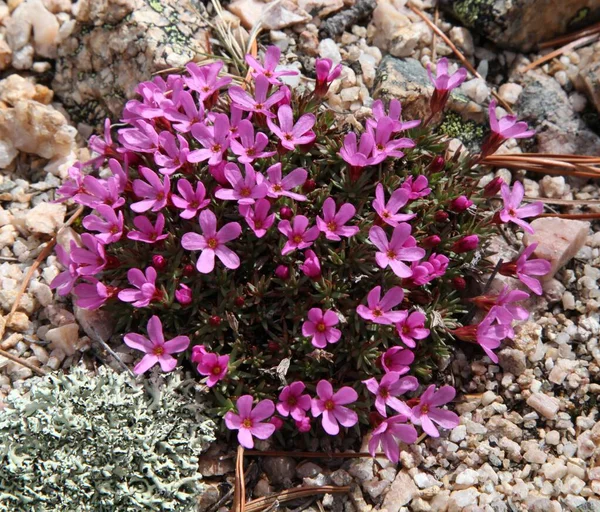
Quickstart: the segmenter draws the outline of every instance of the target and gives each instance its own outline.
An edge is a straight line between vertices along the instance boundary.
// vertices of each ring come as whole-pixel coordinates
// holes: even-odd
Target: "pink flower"
[[[342,69],[342,66],[340,62],[332,71],[333,62],[327,58],[317,58],[315,64],[316,77],[315,94],[318,97],[323,97],[326,95],[330,85],[341,73]]]
[[[210,64],[199,66],[192,62],[187,64],[186,68],[191,77],[184,77],[185,84],[192,90],[195,91],[200,95],[200,99],[204,102],[211,98],[213,95],[217,94],[219,89],[227,85],[232,81],[229,77],[218,78],[218,75],[223,66],[223,62],[217,61]]]
[[[395,227],[401,222],[405,222],[414,218],[417,214],[399,214],[397,213],[401,208],[405,206],[409,198],[409,193],[406,189],[400,188],[394,191],[391,196],[389,201],[385,204],[385,197],[383,184],[379,183],[376,188],[376,198],[373,202],[373,207],[374,209],[382,220],[389,225]]]
[[[431,67],[428,63],[427,69],[429,77],[435,88],[434,92],[430,101],[430,107],[432,116],[443,109],[447,102],[450,92],[462,84],[465,80],[467,76],[467,70],[461,67],[452,75],[448,75],[448,62],[446,58],[438,60],[436,72],[437,77],[435,79],[431,72]]]
[[[424,326],[427,317],[420,311],[415,311],[409,314],[407,311],[402,311],[403,317],[400,321],[396,323],[396,327],[402,341],[405,345],[411,348],[417,347],[415,340],[420,340],[426,338],[431,331]]]
[[[198,149],[190,152],[187,158],[189,162],[195,163],[207,161],[210,166],[218,165],[223,160],[223,156],[226,152],[230,145],[229,130],[229,119],[227,115],[223,114],[215,114],[214,119],[213,126],[209,126],[199,123],[192,126],[191,131],[194,137],[203,147],[203,149]]]
[[[270,204],[267,199],[260,199],[255,203],[254,207],[250,206],[240,206],[240,212],[244,211],[243,215],[247,223],[258,238],[262,238],[271,227],[275,219],[275,214],[269,214]]]
[[[450,204],[450,209],[458,213],[463,212],[473,205],[473,202],[469,200],[466,196],[462,195],[453,199]]]
[[[52,281],[50,285],[51,289],[57,289],[58,294],[61,296],[65,296],[70,293],[79,277],[79,274],[77,270],[78,266],[71,258],[70,255],[61,245],[57,244],[55,250],[57,257],[59,261],[65,269],[65,270],[57,275]],[[70,240],[70,251],[71,253],[78,247],[74,240]]]
[[[211,200],[206,198],[206,190],[204,185],[200,180],[196,184],[196,188],[195,192],[191,183],[185,179],[179,179],[177,182],[177,189],[182,196],[172,195],[171,199],[175,207],[184,210],[180,214],[181,218],[188,219],[194,218],[198,211],[209,205]]]
[[[311,397],[307,394],[303,394],[305,387],[305,383],[298,381],[284,387],[279,396],[279,401],[275,407],[281,416],[286,417],[291,416],[294,420],[299,421],[303,419],[306,415],[306,413],[311,407]]]
[[[316,121],[316,117],[312,114],[303,114],[294,125],[293,114],[292,108],[288,105],[283,105],[277,110],[277,115],[279,122],[279,126],[274,123],[269,117],[267,123],[270,129],[280,140],[281,146],[289,150],[294,150],[297,145],[303,145],[308,144],[314,141],[316,136],[312,129]]]
[[[239,140],[235,139],[231,140],[231,149],[234,154],[238,155],[238,161],[241,163],[250,163],[257,159],[271,157],[277,153],[274,151],[263,151],[269,142],[268,136],[261,132],[258,132],[255,138],[254,128],[251,122],[247,120],[243,120],[238,124]]]
[[[225,246],[226,243],[239,237],[241,233],[241,227],[239,223],[235,222],[227,223],[217,232],[217,220],[215,214],[209,210],[203,210],[200,214],[199,219],[200,227],[202,231],[202,235],[195,233],[185,233],[182,238],[181,243],[183,248],[187,250],[200,250],[201,254],[197,261],[196,267],[199,272],[207,274],[213,271],[215,264],[215,254],[228,269],[235,269],[239,267],[240,263],[239,257],[232,250]]]
[[[156,289],[155,283],[157,275],[156,270],[151,266],[146,269],[145,274],[139,269],[135,268],[131,268],[127,273],[128,281],[136,288],[129,288],[122,290],[118,293],[118,297],[121,301],[131,303],[135,307],[140,308],[148,306],[152,300],[160,300],[162,297],[162,293]]]
[[[98,179],[90,175],[83,177],[83,191],[76,194],[73,198],[76,202],[95,209],[98,205],[103,204],[110,206],[114,209],[121,207],[125,202],[124,198],[120,196],[121,192],[121,181],[116,177],[111,177],[105,180]],[[112,158],[109,163],[115,161]]]
[[[288,279],[290,275],[290,268],[284,265],[278,265],[275,270],[275,273],[276,277],[282,280],[286,280]]]
[[[518,122],[517,116],[513,115],[508,115],[499,120],[497,119],[495,111],[497,104],[496,100],[491,100],[488,107],[491,132],[482,145],[482,158],[492,154],[507,140],[511,138],[529,138],[536,134],[534,130],[528,130],[528,125],[524,122]]]
[[[192,295],[192,291],[189,287],[182,283],[180,283],[179,288],[175,292],[175,297],[177,301],[183,306],[187,306],[187,305],[191,304],[192,300],[193,300]]]
[[[157,165],[160,166],[159,172],[164,175],[171,175],[187,163],[187,157],[189,153],[189,146],[187,141],[182,135],[177,135],[177,139],[179,143],[179,148],[176,142],[175,135],[168,131],[160,132],[159,139],[160,145],[164,151],[164,153],[157,151],[154,155],[154,159]]]
[[[422,286],[430,282],[436,278],[443,276],[445,273],[449,263],[449,259],[445,256],[432,253],[427,261],[415,262],[411,263],[411,269],[413,273],[411,277],[403,281],[404,285],[417,286]]]
[[[413,180],[413,176],[408,176],[402,184],[401,187],[409,192],[409,200],[415,200],[419,198],[427,196],[431,193],[431,188],[428,187],[428,181],[426,177],[421,175],[414,179]]]
[[[463,237],[458,240],[452,245],[451,250],[456,253],[462,253],[472,251],[478,247],[479,243],[479,237],[476,235],[469,235]]]
[[[298,201],[304,201],[307,199],[305,195],[298,194],[290,191],[293,189],[305,183],[308,174],[307,171],[301,168],[298,168],[289,173],[286,177],[282,179],[282,170],[281,163],[277,163],[267,168],[268,181],[266,181],[268,188],[267,196],[269,197],[276,198],[282,196],[289,197]]]
[[[377,448],[381,446],[387,458],[395,464],[398,463],[400,450],[399,445],[400,442],[411,444],[417,440],[417,433],[413,426],[404,424],[408,418],[403,415],[396,415],[382,422],[378,427],[374,429],[368,444],[369,451],[374,458]]]
[[[284,423],[282,419],[278,417],[274,416],[269,419],[269,423],[273,424],[275,427],[276,431],[280,431],[284,424]]]
[[[150,123],[138,119],[135,123],[135,126],[131,128],[120,129],[118,135],[119,140],[123,146],[123,147],[132,152],[153,153],[158,150],[159,142],[158,135],[153,125]]]
[[[396,410],[403,407],[402,403],[396,397],[409,391],[413,391],[417,389],[419,385],[418,380],[414,377],[410,376],[400,378],[399,374],[394,372],[389,372],[384,375],[378,383],[376,378],[371,378],[367,380],[363,381],[368,390],[376,396],[375,405],[376,409],[383,417],[387,417],[386,405],[388,405]]]
[[[74,294],[77,296],[76,305],[81,308],[89,310],[95,310],[103,306],[107,300],[113,296],[116,289],[112,287],[108,287],[96,279],[92,278],[88,278],[90,282],[77,285],[74,289]]]
[[[228,371],[228,367],[230,356],[228,355],[219,356],[213,353],[205,353],[202,357],[197,367],[197,371],[204,376],[208,376],[208,379],[206,383],[208,387],[212,387],[225,377]]]
[[[201,361],[204,355],[208,353],[205,347],[201,345],[197,345],[192,348],[192,352],[191,361],[197,364],[199,364]]]
[[[317,215],[316,220],[317,227],[325,234],[327,239],[335,241],[340,241],[342,236],[350,238],[360,231],[358,226],[345,226],[345,223],[349,221],[356,213],[356,208],[350,203],[345,203],[341,205],[337,214],[335,200],[330,197],[325,200],[323,207],[323,218]]]
[[[248,54],[245,55],[245,59],[247,63],[254,71],[251,75],[255,78],[260,75],[264,76],[270,84],[277,86],[280,84],[278,77],[283,76],[292,76],[297,75],[297,71],[285,70],[276,71],[276,68],[279,64],[281,51],[276,45],[270,45],[267,49],[264,55],[263,65],[252,56]]]
[[[116,242],[121,238],[123,231],[124,218],[122,212],[116,213],[112,207],[104,204],[100,204],[95,208],[101,216],[93,215],[89,215],[84,218],[82,224],[88,230],[98,232],[95,236],[97,240],[106,245]]]
[[[397,276],[403,278],[412,276],[412,271],[403,261],[417,261],[421,259],[425,256],[425,251],[421,248],[416,247],[416,240],[410,235],[411,231],[411,226],[406,223],[400,223],[395,227],[389,243],[384,230],[378,226],[373,226],[369,232],[369,238],[379,251],[376,254],[376,260],[380,268],[385,268],[389,265]]]
[[[67,170],[70,179],[66,180],[57,190],[57,193],[60,197],[55,202],[63,202],[85,192],[83,182],[84,176],[81,171],[83,164],[79,162],[77,162]]]
[[[78,265],[77,273],[81,276],[94,276],[103,270],[106,264],[106,258],[104,246],[92,235],[84,232],[81,236],[83,247],[72,247],[70,259]]]
[[[92,159],[85,163],[86,166],[91,165],[97,169],[104,163],[105,159],[116,154],[116,147],[112,140],[111,131],[111,124],[110,119],[106,118],[104,124],[104,137],[102,138],[96,135],[92,135],[89,140],[88,146],[91,151],[97,153],[99,156]]]
[[[442,386],[436,393],[434,385],[430,385],[427,389],[421,396],[419,400],[419,404],[412,408],[411,420],[414,424],[421,425],[425,433],[432,437],[439,437],[439,432],[434,423],[436,423],[444,429],[454,429],[459,423],[459,417],[453,412],[442,409],[438,407],[453,400],[456,394],[455,389],[451,386]]]
[[[304,274],[311,279],[315,280],[321,278],[321,269],[320,262],[318,258],[315,253],[311,250],[307,250],[305,253],[305,261],[300,267]]]
[[[300,420],[296,420],[295,423],[297,430],[302,433],[306,433],[310,431],[311,429],[311,421],[310,417],[306,416]]]
[[[341,331],[333,326],[339,324],[339,319],[336,313],[331,310],[327,310],[323,311],[318,308],[311,308],[308,313],[308,319],[302,324],[302,335],[308,337],[312,337],[311,341],[313,345],[318,348],[325,348],[328,343],[333,344],[338,342],[341,337]]]
[[[147,329],[149,339],[142,335],[134,333],[125,334],[124,340],[125,344],[134,349],[142,351],[146,354],[133,370],[136,375],[143,374],[156,364],[159,363],[163,372],[170,372],[176,367],[177,361],[171,354],[182,352],[186,350],[189,345],[190,341],[187,336],[178,336],[170,340],[165,342],[163,332],[162,324],[159,317],[155,315],[148,320]]]
[[[381,291],[381,286],[375,286],[369,293],[367,297],[368,307],[361,304],[357,308],[357,312],[363,319],[371,321],[378,324],[390,325],[403,319],[405,311],[392,311],[392,309],[402,302],[404,298],[404,293],[401,287],[393,287],[384,295],[383,299],[380,299]]]
[[[227,428],[231,430],[238,430],[238,441],[244,448],[251,449],[254,447],[254,442],[253,437],[260,439],[267,439],[275,432],[276,428],[273,424],[261,422],[272,416],[275,410],[275,406],[271,400],[263,400],[258,403],[256,407],[252,408],[253,399],[251,395],[243,395],[236,402],[238,414],[230,411],[226,414],[224,418]]]
[[[374,119],[367,119],[366,123],[368,128],[372,130],[376,128],[378,121],[384,118],[388,118],[393,122],[392,127],[392,133],[398,133],[402,131],[416,127],[422,122],[418,120],[403,122],[401,118],[402,108],[400,101],[396,99],[392,99],[389,104],[389,114],[386,114],[382,100],[376,100],[372,106],[372,110]]]
[[[357,179],[362,168],[370,165],[374,165],[381,162],[386,157],[381,155],[376,159],[371,157],[374,145],[374,140],[373,135],[368,132],[363,132],[360,137],[360,141],[357,146],[357,135],[353,132],[349,132],[344,138],[343,145],[339,153],[343,160],[349,164],[352,178]]]
[[[510,326],[514,320],[518,320],[523,321],[528,319],[529,313],[526,309],[515,304],[516,303],[529,299],[529,293],[516,289],[512,289],[505,285],[498,295],[494,296],[479,296],[470,300],[479,307],[490,312],[490,315],[500,324]]]
[[[188,91],[180,91],[178,98],[179,100],[179,108],[175,108],[171,107],[165,108],[164,115],[166,119],[173,122],[173,128],[179,132],[183,133],[187,133],[191,131],[192,127],[196,124],[205,122],[205,113],[203,103],[196,104],[196,101]]]
[[[133,190],[137,197],[143,198],[143,200],[131,204],[131,208],[134,212],[139,213],[145,212],[149,210],[158,211],[165,207],[167,203],[170,191],[170,180],[168,176],[164,176],[164,182],[160,180],[159,176],[149,168],[140,166],[139,171],[147,182],[137,179],[133,183]]]
[[[155,225],[152,225],[151,221],[145,216],[136,216],[133,220],[133,224],[139,231],[132,230],[127,234],[127,238],[144,243],[152,244],[165,239],[168,237],[168,233],[162,233],[165,225],[165,219],[162,213],[158,213]]]
[[[238,167],[235,163],[230,163],[225,166],[225,177],[233,188],[229,189],[222,188],[216,191],[215,196],[220,199],[227,200],[237,200],[240,205],[249,205],[254,204],[255,200],[266,196],[268,188],[266,184],[261,181],[254,169],[251,165],[245,163],[245,176],[242,175]]]
[[[389,349],[382,355],[381,362],[383,368],[386,373],[395,372],[402,376],[410,370],[409,366],[414,360],[414,353],[409,350],[396,346]]]
[[[358,421],[358,417],[355,412],[343,406],[354,402],[358,399],[358,395],[355,390],[347,386],[343,387],[334,394],[331,384],[325,380],[318,381],[316,389],[318,397],[313,399],[311,409],[312,415],[316,418],[323,414],[322,424],[325,431],[330,435],[337,435],[339,432],[339,424],[348,428],[354,426]]]
[[[534,253],[537,248],[538,244],[537,242],[528,246],[515,261],[502,264],[499,272],[503,275],[508,276],[512,276],[516,275],[520,281],[524,284],[534,293],[538,295],[542,295],[542,286],[540,282],[537,278],[530,276],[544,276],[550,272],[551,268],[551,263],[544,259],[532,259],[528,261],[529,257]]]
[[[285,92],[280,89],[267,98],[270,85],[268,78],[262,75],[258,75],[255,80],[255,85],[254,98],[240,87],[236,86],[230,87],[229,94],[233,104],[242,110],[264,115],[267,117],[274,117],[274,114],[269,110],[285,97]]]
[[[282,250],[282,255],[285,255],[297,249],[301,250],[310,247],[314,240],[318,238],[320,232],[318,227],[314,226],[307,230],[309,221],[304,215],[298,215],[294,217],[292,225],[288,220],[281,220],[278,225],[278,230],[288,238]]]
[[[373,131],[374,144],[372,152],[372,158],[376,160],[378,159],[382,160],[388,157],[402,158],[405,154],[399,149],[406,148],[411,148],[416,145],[412,140],[407,138],[391,139],[393,132],[394,122],[386,117],[382,117],[377,123]]]
[[[512,192],[507,184],[503,183],[501,187],[501,193],[504,203],[503,208],[499,213],[500,220],[505,223],[513,222],[529,233],[533,234],[534,230],[529,223],[522,220],[523,218],[536,216],[543,212],[543,203],[539,201],[520,207],[524,194],[524,189],[522,184],[518,181],[514,184]]]

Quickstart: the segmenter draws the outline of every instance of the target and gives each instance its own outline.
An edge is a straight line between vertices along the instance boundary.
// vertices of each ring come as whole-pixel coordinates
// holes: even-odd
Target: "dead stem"
[[[557,46],[558,45],[566,44],[577,39],[600,32],[600,22],[575,32],[552,39],[539,44],[538,47],[540,49],[544,49]]]
[[[584,46],[596,40],[600,37],[600,32],[582,37],[571,42],[537,59],[528,65],[523,70],[523,74],[569,51],[574,50],[582,46]]]
[[[4,350],[0,349],[0,356],[3,356],[31,370],[41,376],[46,375],[46,371],[33,365],[27,361]]]

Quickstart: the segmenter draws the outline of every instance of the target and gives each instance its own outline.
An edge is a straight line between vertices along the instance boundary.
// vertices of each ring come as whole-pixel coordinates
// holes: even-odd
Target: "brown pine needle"
[[[350,491],[350,487],[346,486],[342,487],[330,486],[322,486],[318,487],[303,487],[286,490],[276,494],[265,497],[258,498],[247,503],[244,512],[260,512],[276,503],[283,503],[295,500],[300,498],[313,496],[316,494],[338,494],[347,493]]]
[[[525,67],[522,71],[525,73],[565,53],[586,45],[596,40],[600,37],[600,33],[595,33],[575,40],[537,59]]]
[[[537,217],[551,217],[567,219],[578,220],[600,220],[600,213],[589,213],[573,214],[551,213],[546,214],[541,214]]]
[[[440,29],[419,9],[410,3],[409,8],[425,21],[428,26],[438,35],[443,39],[445,43],[449,46],[460,61],[469,71],[473,75],[482,80],[486,81],[476,70],[460,51],[452,42],[444,32]],[[509,105],[501,98],[497,92],[492,90],[492,94],[509,114],[513,114],[514,113]]]
[[[369,458],[373,457],[370,453],[364,452],[344,452],[336,453],[314,452],[295,452],[273,451],[246,450],[244,455],[251,456],[266,456],[281,457],[285,456],[295,458],[319,458],[323,459],[332,458]],[[385,456],[383,453],[376,453],[374,457]]]
[[[492,155],[485,158],[481,163],[494,167],[502,167],[514,169],[525,169],[532,172],[547,174],[567,176],[573,176],[585,178],[600,178],[600,158],[596,157],[581,155],[567,155],[535,154],[530,153],[526,154],[518,154]]]
[[[540,49],[544,49],[557,46],[559,45],[566,44],[582,37],[596,33],[600,33],[600,22],[575,32],[552,39],[539,44],[538,47]]]
[[[39,375],[42,376],[46,375],[46,372],[44,370],[33,365],[27,361],[4,350],[0,349],[0,355],[5,357],[23,366],[28,368]]]
[[[233,504],[232,505],[231,512],[246,512],[245,483],[244,464],[243,460],[244,454],[244,449],[241,445],[238,446],[235,470],[235,480]]]

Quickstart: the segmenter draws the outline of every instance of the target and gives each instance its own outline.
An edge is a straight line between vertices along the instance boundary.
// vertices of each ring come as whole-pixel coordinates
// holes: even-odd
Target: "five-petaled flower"
[[[331,310],[322,310],[318,308],[311,308],[308,313],[308,319],[302,324],[302,334],[307,337],[311,337],[312,345],[318,348],[325,348],[328,343],[332,344],[338,342],[341,336],[341,331],[333,326],[339,324],[339,319],[336,313]]]
[[[428,63],[427,70],[429,77],[435,88],[434,92],[430,100],[431,117],[442,110],[445,106],[448,100],[451,91],[461,85],[465,80],[467,76],[467,70],[461,67],[453,74],[448,74],[448,61],[445,57],[437,61],[436,77],[434,78],[431,72],[431,67]]]
[[[538,247],[537,241],[528,246],[515,261],[505,263],[501,265],[499,271],[502,275],[509,276],[515,276],[533,292],[538,295],[542,295],[542,286],[538,278],[531,276],[537,276],[541,277],[547,275],[550,271],[552,267],[551,263],[547,260],[540,258],[529,259]]]
[[[286,417],[290,416],[297,421],[301,421],[306,415],[306,411],[310,410],[311,406],[311,399],[309,395],[304,393],[306,387],[304,383],[299,381],[296,381],[284,387],[279,396],[279,401],[276,406],[276,408],[280,415]]]
[[[251,395],[243,395],[236,401],[237,414],[232,411],[227,412],[224,418],[227,428],[231,430],[238,430],[237,440],[244,448],[251,449],[254,447],[254,437],[264,440],[270,437],[275,432],[276,428],[272,423],[263,421],[272,416],[275,411],[274,403],[270,400],[262,400],[253,408],[253,399]]]
[[[363,381],[368,390],[375,395],[375,408],[383,417],[387,417],[387,413],[386,406],[389,406],[396,410],[403,408],[402,402],[396,397],[409,391],[413,391],[417,389],[419,385],[418,380],[414,376],[401,377],[397,372],[388,372],[383,376],[379,383],[375,377]]]
[[[410,194],[406,189],[402,188],[396,189],[392,194],[388,202],[386,204],[383,184],[379,183],[376,188],[375,197],[376,197],[372,204],[375,211],[384,222],[389,225],[395,227],[401,222],[406,222],[416,217],[416,214],[401,214],[397,212],[408,203]]]
[[[501,222],[505,223],[512,222],[524,229],[528,233],[533,234],[534,230],[530,224],[521,219],[537,216],[543,212],[543,203],[540,201],[534,202],[525,206],[520,206],[524,196],[524,186],[518,181],[513,185],[512,192],[508,185],[503,183],[501,187],[501,193],[504,203],[503,208],[498,215]]]
[[[180,216],[185,219],[190,219],[194,217],[198,211],[209,205],[211,200],[206,198],[206,190],[204,185],[201,181],[197,181],[195,190],[190,182],[185,179],[179,179],[177,182],[177,188],[181,196],[176,195],[172,195],[171,199],[174,206],[182,210]]]
[[[133,190],[137,197],[141,198],[142,200],[131,204],[131,209],[137,213],[142,213],[151,210],[155,212],[160,210],[166,206],[169,198],[170,190],[170,181],[169,176],[164,176],[164,182],[160,178],[155,172],[148,168],[141,166],[139,171],[146,181],[138,179],[134,180],[133,185]]]
[[[316,222],[317,226],[325,235],[328,240],[336,241],[340,241],[342,236],[350,238],[360,231],[358,226],[345,226],[345,223],[349,221],[356,213],[356,208],[350,203],[346,203],[342,204],[336,213],[336,207],[335,200],[330,197],[324,201],[322,212],[324,217],[316,216]]]
[[[426,338],[431,331],[425,327],[426,315],[419,311],[415,311],[409,314],[407,311],[402,311],[403,317],[401,320],[396,323],[396,328],[403,343],[408,347],[413,348],[417,346],[415,340],[420,340]]]
[[[153,226],[151,221],[145,216],[137,216],[133,219],[133,223],[137,230],[132,230],[127,234],[127,238],[144,243],[153,244],[165,239],[168,237],[168,233],[162,233],[165,226],[165,219],[163,213],[158,213],[155,224]]]
[[[202,356],[197,366],[197,370],[201,375],[209,377],[208,378],[206,383],[208,387],[213,387],[226,376],[230,357],[229,355],[224,355],[220,356],[214,353],[204,353]]]
[[[304,184],[308,175],[307,171],[302,168],[294,169],[282,179],[282,168],[281,163],[276,163],[267,169],[268,180],[265,182],[268,187],[267,196],[273,198],[283,196],[300,201],[304,201],[308,198],[304,195],[292,192],[290,191]]]
[[[430,385],[424,393],[420,396],[418,405],[414,406],[411,411],[410,418],[414,424],[421,425],[425,433],[432,437],[439,437],[439,432],[434,423],[436,423],[444,429],[454,429],[459,423],[459,418],[455,413],[438,407],[453,400],[456,394],[455,389],[451,386],[442,386],[436,393],[434,385]]]
[[[144,274],[140,269],[134,268],[128,270],[127,275],[129,282],[136,288],[127,288],[122,290],[118,293],[118,297],[121,301],[131,303],[135,307],[140,308],[148,306],[151,301],[162,299],[162,292],[156,288],[157,271],[152,267],[148,266]]]
[[[249,205],[254,204],[255,200],[266,196],[268,189],[267,184],[262,180],[262,176],[257,174],[253,167],[249,164],[245,164],[245,176],[241,173],[236,163],[228,163],[225,167],[225,176],[232,187],[231,189],[221,188],[215,192],[215,196],[220,199],[227,200],[235,200],[241,205]]]
[[[360,305],[357,308],[357,312],[362,318],[378,324],[390,325],[403,319],[404,315],[404,311],[392,311],[392,309],[401,303],[404,298],[404,293],[401,287],[392,287],[381,300],[381,286],[376,286],[368,293],[367,300],[368,306]]]
[[[488,109],[491,132],[482,144],[481,159],[487,156],[494,154],[505,141],[511,138],[528,138],[536,134],[534,130],[529,130],[527,123],[518,120],[517,116],[513,115],[507,115],[498,121],[496,114],[497,101],[491,100]]]
[[[268,117],[267,123],[271,131],[280,141],[281,146],[289,150],[294,150],[297,145],[303,145],[308,144],[314,141],[316,136],[312,129],[317,120],[313,114],[305,114],[300,117],[294,125],[293,112],[289,105],[281,105],[277,112],[277,117],[279,121],[279,125],[275,124],[273,120]]]
[[[375,458],[377,448],[381,446],[387,458],[393,463],[397,463],[399,459],[400,447],[400,442],[411,444],[417,440],[417,432],[413,426],[405,424],[408,418],[404,415],[399,414],[389,418],[378,425],[373,431],[368,444],[369,453]]]
[[[330,435],[337,435],[339,432],[339,424],[348,428],[354,426],[358,421],[358,416],[355,412],[344,406],[353,403],[358,399],[358,395],[354,389],[348,386],[343,387],[334,393],[332,385],[327,380],[320,380],[316,386],[317,397],[312,399],[311,411],[314,418],[318,417],[322,415],[322,425],[326,433]]]
[[[389,241],[385,232],[380,226],[373,226],[369,232],[369,238],[379,251],[376,254],[376,261],[379,266],[384,269],[390,266],[392,270],[398,277],[407,278],[412,276],[412,270],[404,263],[405,261],[412,262],[421,260],[425,255],[425,250],[416,246],[416,240],[411,234],[411,226],[406,223],[399,223],[394,229],[391,239]]]
[[[265,77],[269,82],[271,84],[276,86],[280,85],[280,81],[277,79],[281,76],[293,76],[298,74],[298,71],[276,69],[279,64],[281,51],[276,45],[270,45],[265,52],[262,64],[251,55],[247,54],[245,57],[247,64],[253,69],[252,76],[255,78],[260,75]]]
[[[301,250],[311,246],[314,241],[318,238],[320,232],[318,227],[314,226],[308,229],[309,219],[302,215],[296,215],[291,223],[287,220],[280,221],[278,225],[278,230],[288,238],[280,254],[285,255],[297,249]]]

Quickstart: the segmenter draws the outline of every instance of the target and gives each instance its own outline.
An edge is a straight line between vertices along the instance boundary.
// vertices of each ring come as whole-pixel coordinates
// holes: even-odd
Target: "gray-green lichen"
[[[106,512],[151,510],[194,511],[203,486],[198,468],[198,456],[213,439],[214,424],[204,415],[191,381],[183,381],[177,373],[166,376],[155,373],[141,384],[127,376],[102,367],[96,375],[89,374],[85,369],[77,368],[68,374],[57,374],[31,380],[27,391],[14,390],[7,399],[7,407],[0,411],[0,511],[55,512]]]
[[[462,119],[460,115],[454,112],[447,111],[443,121],[439,127],[439,131],[452,138],[458,138],[469,150],[478,150],[483,140],[486,131],[484,126],[472,121]]]

